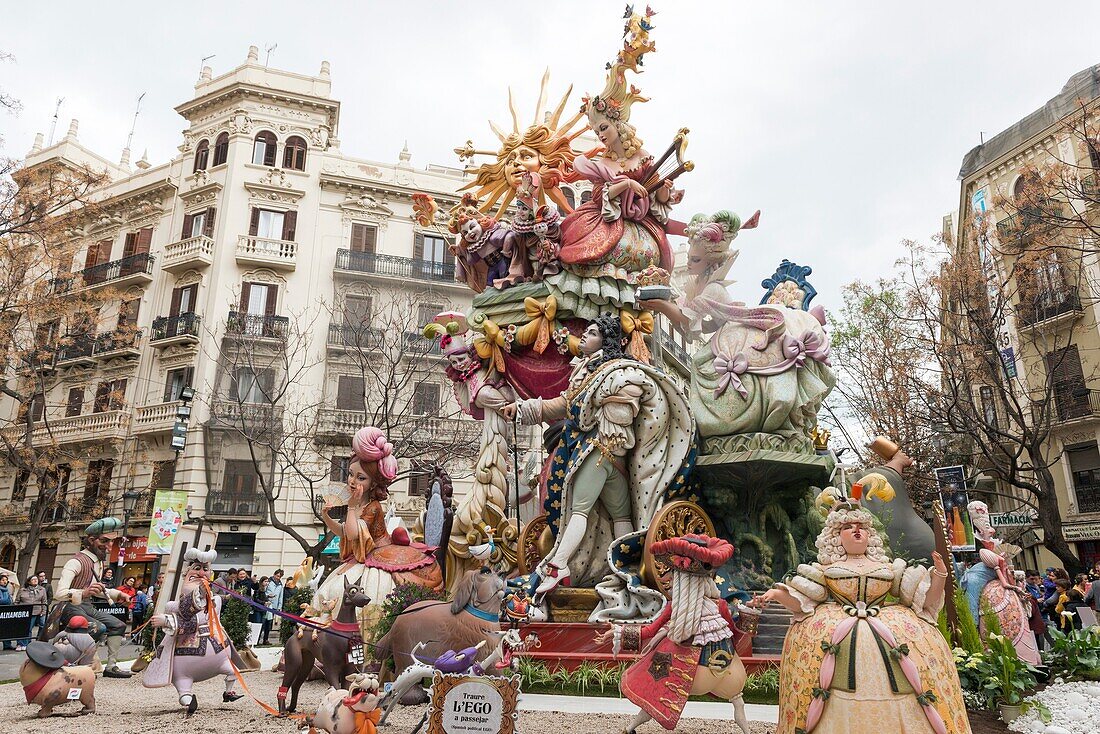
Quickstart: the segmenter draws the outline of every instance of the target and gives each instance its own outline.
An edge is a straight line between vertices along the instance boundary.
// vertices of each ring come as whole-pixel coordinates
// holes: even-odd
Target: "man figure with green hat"
[[[118,678],[129,678],[133,674],[119,669],[117,658],[126,630],[126,624],[114,616],[94,607],[94,601],[119,601],[123,594],[119,590],[106,587],[102,581],[104,567],[112,544],[119,536],[118,530],[123,524],[115,517],[105,517],[92,522],[85,530],[83,541],[83,549],[65,564],[60,576],[55,601],[65,603],[63,620],[79,614],[84,617],[96,628],[92,635],[97,639],[101,639],[105,633],[108,652],[107,663],[103,673],[105,677]]]

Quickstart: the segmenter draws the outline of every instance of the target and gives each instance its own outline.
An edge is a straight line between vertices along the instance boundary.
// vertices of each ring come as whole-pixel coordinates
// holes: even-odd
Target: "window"
[[[121,410],[124,406],[127,380],[123,378],[101,382],[98,386],[93,406],[93,412],[98,413],[113,410]]]
[[[336,398],[337,409],[351,411],[364,411],[365,378],[361,376],[341,375],[338,379],[337,400]]]
[[[1017,178],[1013,185],[1013,197],[1017,203],[1025,202],[1030,189],[1036,189],[1042,184],[1037,174],[1033,173],[1026,173]]]
[[[203,171],[207,169],[209,157],[209,142],[204,139],[197,144],[196,148],[193,172]]]
[[[439,236],[417,232],[414,237],[414,259],[420,261],[420,276],[431,279],[443,279],[445,266],[454,264],[454,258],[445,239]]]
[[[348,456],[332,456],[330,460],[330,481],[343,483],[346,482],[350,471],[351,458]]]
[[[213,237],[213,229],[215,218],[215,208],[208,208],[208,209],[184,215],[183,228],[181,234],[181,239],[187,239],[203,235],[209,237]]]
[[[165,402],[172,402],[178,400],[183,389],[192,385],[193,375],[193,367],[187,367],[174,369],[167,372],[166,377],[164,394],[163,398]]]
[[[223,487],[224,494],[239,498],[244,497],[251,497],[256,494],[257,479],[256,470],[252,461],[246,460],[226,460]]]
[[[148,254],[150,250],[153,228],[151,227],[146,227],[134,232],[128,232],[125,237],[124,246],[122,257],[127,258],[139,255]]]
[[[117,329],[120,331],[128,329],[136,329],[137,325],[140,306],[140,298],[134,298],[122,302],[120,305],[117,322]]]
[[[418,332],[424,325],[429,324],[438,314],[444,311],[444,307],[440,304],[428,303],[422,303],[418,305],[418,318],[416,326]]]
[[[110,493],[110,487],[114,464],[114,460],[108,459],[90,461],[88,464],[86,481],[84,491],[84,509],[87,514],[106,510],[106,501]]]
[[[372,298],[368,296],[349,295],[345,297],[344,324],[350,327],[356,328],[369,325],[371,321],[372,311]]]
[[[376,247],[377,229],[375,226],[359,223],[352,223],[350,249],[353,252],[365,252],[374,253]]]
[[[276,155],[277,141],[275,135],[269,131],[261,131],[255,138],[252,163],[258,165],[274,167],[276,162]]]
[[[21,404],[18,412],[20,421],[25,422],[32,420],[36,422],[42,420],[45,408],[45,396],[41,393],[33,395],[26,403]]]
[[[1050,419],[1064,421],[1089,415],[1089,393],[1085,385],[1082,366],[1077,345],[1069,346],[1047,354],[1045,360],[1056,409]]]
[[[35,347],[38,349],[50,349],[56,346],[57,339],[60,335],[60,321],[56,319],[37,325],[35,333]]]
[[[174,460],[154,461],[151,485],[153,489],[169,489],[173,488],[175,483],[176,461]]]
[[[84,398],[84,389],[81,387],[74,387],[69,389],[66,406],[66,418],[81,415]]]
[[[286,212],[252,208],[249,235],[253,237],[289,241],[294,241],[296,232],[296,211],[290,211]]]
[[[284,150],[283,167],[301,171],[305,171],[305,163],[307,146],[305,140],[298,136],[291,136],[286,142]]]
[[[87,250],[85,257],[85,269],[110,261],[112,242],[109,238],[90,245]]]
[[[592,197],[592,190],[587,190],[582,192],[581,191],[580,200],[581,204],[584,204],[590,201]]]
[[[411,463],[411,468],[409,479],[408,492],[409,496],[420,496],[425,497],[429,496],[431,488],[431,480],[434,472],[431,464],[414,459]]]
[[[997,417],[996,404],[994,400],[994,393],[992,387],[983,385],[979,389],[980,398],[984,421],[989,427],[997,428]]]
[[[240,306],[240,311],[246,314],[256,316],[273,316],[276,310],[278,291],[278,287],[274,284],[247,282],[242,285],[242,294]]]
[[[12,502],[22,502],[26,497],[26,493],[30,478],[30,472],[24,469],[19,471],[16,476],[15,481],[13,485],[11,499]]]
[[[576,203],[574,191],[571,188],[565,187],[562,190],[564,194],[566,200],[570,208],[576,208]]]
[[[241,403],[272,403],[274,372],[270,369],[255,370],[250,367],[238,367],[234,374],[232,389],[232,398]]]
[[[413,395],[412,412],[415,415],[426,416],[433,416],[438,415],[440,404],[440,385],[428,383],[419,385]]]
[[[216,139],[214,148],[213,165],[215,167],[226,163],[228,152],[229,137],[228,133],[222,132]]]
[[[58,464],[55,469],[47,471],[43,478],[45,490],[40,486],[39,496],[52,493],[53,508],[44,516],[47,523],[61,521],[65,512],[58,507],[63,503],[67,493],[72,470],[71,465],[67,464]]]
[[[172,294],[172,298],[170,306],[169,317],[174,318],[183,314],[194,313],[196,305],[198,283],[186,286],[180,287],[173,289]]]

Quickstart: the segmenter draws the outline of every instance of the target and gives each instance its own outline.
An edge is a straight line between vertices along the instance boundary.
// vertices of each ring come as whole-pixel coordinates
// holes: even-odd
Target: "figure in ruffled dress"
[[[735,626],[727,604],[721,597],[714,580],[715,571],[729,560],[735,550],[727,541],[702,535],[687,535],[654,543],[650,550],[672,570],[672,597],[654,621],[647,625],[615,625],[595,637],[597,645],[613,641],[613,651],[641,652],[641,657],[625,671],[620,686],[622,694],[640,707],[640,712],[622,732],[632,734],[646,721],[655,720],[667,730],[674,730],[690,695],[710,694],[730,701],[734,707],[734,719],[745,734],[750,733],[742,695],[747,676],[744,666],[735,650]]]
[[[745,222],[729,211],[720,211],[712,216],[696,214],[685,229],[689,239],[686,283],[683,298],[678,304],[667,300],[645,300],[639,306],[666,315],[672,325],[693,341],[705,341],[691,356],[690,402],[702,436],[769,434],[780,437],[784,445],[768,444],[767,448],[791,451],[813,452],[809,434],[816,423],[816,413],[836,382],[829,360],[830,342],[824,327],[824,313],[777,305],[749,306],[733,300],[727,288],[732,281],[726,280],[739,252],[730,246],[739,231],[757,226],[759,211]]]
[[[391,533],[387,531],[385,511],[380,503],[388,497],[388,487],[396,476],[398,467],[392,446],[379,428],[366,426],[357,432],[352,442],[353,454],[348,477],[348,499],[345,511],[335,512],[332,505],[326,504],[321,513],[325,526],[340,538],[340,558],[342,563],[319,587],[312,607],[307,610],[307,616],[319,616],[321,603],[337,601],[331,615],[338,614],[344,591],[345,582],[359,585],[370,599],[384,600],[396,583],[410,583],[437,590],[443,587],[442,573],[434,557],[424,548],[411,543],[406,531]]]
[[[800,565],[795,576],[766,592],[756,603],[779,601],[794,617],[782,653],[778,734],[814,733],[819,734],[967,734],[971,731],[952,654],[935,621],[942,605],[947,574],[943,558],[933,553],[934,568],[907,566],[904,560],[890,560],[881,538],[872,526],[872,515],[859,504],[861,486],[853,485],[852,499],[835,503],[817,540],[818,563]]]

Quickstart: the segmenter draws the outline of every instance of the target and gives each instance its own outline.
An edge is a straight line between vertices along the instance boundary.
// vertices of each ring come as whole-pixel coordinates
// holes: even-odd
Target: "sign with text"
[[[436,672],[432,682],[427,734],[515,734],[518,715],[517,709],[520,677],[515,676],[511,678],[447,674]]]
[[[1094,540],[1100,539],[1100,522],[1085,523],[1069,524],[1063,525],[1063,533],[1066,541],[1071,542],[1076,542]]]
[[[947,534],[951,551],[956,552],[974,551],[976,547],[973,526],[967,507],[969,500],[964,466],[936,467],[935,474],[944,510]]]
[[[124,563],[135,563],[150,562],[155,560],[156,556],[149,553],[147,546],[148,539],[144,536],[127,536],[124,541]],[[110,559],[112,565],[117,564],[121,539],[116,539],[112,545]]]
[[[336,555],[340,553],[340,540],[339,536],[334,536],[322,552],[324,554]],[[324,538],[325,534],[321,533],[318,537],[318,543]]]
[[[180,490],[158,490],[155,495],[154,503],[147,540],[147,553],[157,555],[169,555],[182,521],[187,502],[188,492]]]
[[[129,622],[129,608],[127,604],[117,603],[96,602],[92,605],[98,610],[103,611],[110,615],[115,617],[121,621],[125,622]]]
[[[26,605],[18,604],[0,606],[0,640],[8,641],[28,638],[30,634],[33,605]]]
[[[1026,527],[1032,525],[1037,518],[1031,512],[1017,512],[1015,513],[990,513],[989,518],[992,527]]]

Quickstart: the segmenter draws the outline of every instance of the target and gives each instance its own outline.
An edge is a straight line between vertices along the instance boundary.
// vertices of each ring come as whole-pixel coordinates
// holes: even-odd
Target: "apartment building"
[[[1100,168],[1097,138],[1097,104],[1100,99],[1100,65],[1073,74],[1059,93],[1038,109],[970,151],[961,162],[959,213],[944,221],[958,247],[976,251],[988,281],[1010,294],[1011,304],[1001,319],[998,343],[1007,381],[1020,396],[1031,396],[1047,387],[1045,403],[1032,405],[1035,416],[1049,416],[1051,428],[1047,455],[1052,458],[1065,536],[1085,564],[1100,560],[1100,310],[1096,288],[1100,271],[1094,239],[1083,234],[1081,227],[1050,228],[1050,215],[1041,216],[1027,190],[1030,183],[1049,176],[1065,181],[1055,205],[1069,221],[1092,222],[1096,203],[1096,170]],[[1041,530],[1019,533],[1010,528],[1001,531],[1026,546],[1025,562],[1034,568],[1062,564],[1039,544]],[[1002,421],[992,387],[981,387],[977,399],[987,422]],[[977,243],[970,224],[979,214],[994,223]],[[1022,260],[1030,242],[1039,237],[1054,246],[1031,252],[1029,261]],[[995,498],[994,509],[1007,509],[1005,498]]]
[[[171,487],[189,492],[189,514],[218,532],[219,567],[251,567],[262,573],[298,564],[302,548],[272,523],[257,484],[259,466],[280,489],[276,513],[306,539],[322,534],[307,485],[265,454],[269,439],[310,432],[296,447],[313,474],[340,483],[351,433],[366,422],[384,370],[420,369],[389,398],[407,420],[396,420],[392,438],[416,447],[401,463],[414,473],[392,488],[391,502],[406,519],[419,512],[424,479],[412,457],[429,455],[428,447],[477,444],[480,427],[459,413],[436,348],[417,335],[417,327],[441,310],[467,310],[473,293],[454,280],[454,258],[438,228],[418,226],[412,211],[412,193],[432,193],[445,211],[458,200],[455,192],[468,180],[461,169],[444,166],[414,167],[407,148],[390,164],[348,156],[339,148],[340,102],[332,96],[329,63],[312,76],[263,66],[253,46],[243,64],[218,77],[205,66],[190,98],[175,108],[185,122],[177,156],[162,164],[115,162],[81,145],[76,120],[62,141],[45,148],[40,135],[25,160],[28,168],[61,161],[105,171],[110,180],[99,193],[105,215],[84,230],[72,270],[53,277],[58,298],[87,289],[110,289],[96,323],[65,324],[69,336],[50,364],[56,376],[39,406],[49,422],[33,440],[76,444],[85,460],[59,469],[69,499],[50,516],[31,568],[54,573],[78,547],[78,532],[92,515],[124,512],[123,494],[139,495],[131,514],[127,573],[150,576],[153,558],[140,552],[154,490]],[[10,508],[0,518],[0,566],[12,568],[36,489],[26,475],[0,466],[0,501]],[[177,454],[170,445],[182,390],[194,390],[185,448]],[[22,407],[3,397],[0,415],[10,421]],[[456,496],[463,492],[461,461],[457,467]],[[579,188],[568,193],[578,201],[590,194]]]

